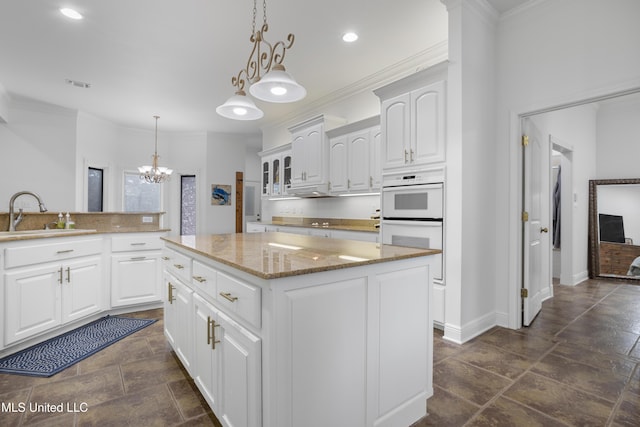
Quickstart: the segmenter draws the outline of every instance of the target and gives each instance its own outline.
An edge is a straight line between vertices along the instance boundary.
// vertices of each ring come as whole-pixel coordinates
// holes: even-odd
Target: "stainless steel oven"
[[[422,178],[418,175],[395,176],[393,180],[388,180],[382,190],[381,217],[382,242],[386,244],[443,250],[443,222],[444,186],[442,182],[432,183],[424,183]],[[434,281],[443,282],[443,255],[438,253],[435,272],[433,272]]]

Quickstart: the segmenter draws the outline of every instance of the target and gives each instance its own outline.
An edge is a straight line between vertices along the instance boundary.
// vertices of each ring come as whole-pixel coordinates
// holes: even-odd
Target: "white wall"
[[[498,165],[495,155],[495,35],[497,23],[496,15],[481,2],[463,2],[455,0],[442,2],[447,5],[449,16],[449,51],[447,137],[446,205],[445,216],[446,237],[445,244],[446,257],[445,338],[462,343],[495,325],[495,253],[491,244],[496,233],[495,212],[495,191],[490,184],[495,181],[495,175]]]
[[[9,208],[9,199],[14,193],[24,190],[32,191],[39,194],[50,211],[71,210],[75,205],[75,164],[77,111],[22,98],[14,98],[11,102],[10,119],[8,123],[0,125],[0,168],[2,175],[0,182],[0,210],[7,212]],[[38,211],[37,201],[29,196],[21,196],[16,203],[16,208],[22,207],[27,211]]]
[[[613,104],[609,102],[602,103],[598,111],[597,134],[598,145],[597,154],[597,179],[604,179],[640,178],[640,170],[638,166],[640,159],[640,95],[626,97]]]
[[[235,218],[236,200],[235,193],[236,189],[235,180],[236,171],[244,171],[246,154],[245,143],[248,137],[241,135],[237,135],[214,133],[207,133],[207,170],[206,174],[207,180],[204,184],[203,199],[205,206],[205,217],[202,226],[202,233],[235,233]],[[232,205],[225,206],[211,205],[211,188],[212,184],[232,185]]]
[[[264,220],[268,221],[274,216],[297,217],[334,218],[369,219],[380,207],[380,195],[365,195],[367,196],[347,197],[317,198],[270,201],[264,204],[263,215]]]
[[[497,195],[496,223],[498,224],[495,244],[497,272],[496,284],[498,312],[509,312],[509,327],[519,327],[519,298],[516,291],[520,284],[519,256],[521,250],[520,193],[520,136],[518,115],[540,109],[640,86],[640,28],[637,24],[637,18],[640,14],[640,2],[633,0],[548,0],[532,3],[527,7],[505,17],[500,22],[498,40],[498,108],[497,163],[508,166],[499,170],[494,185]]]

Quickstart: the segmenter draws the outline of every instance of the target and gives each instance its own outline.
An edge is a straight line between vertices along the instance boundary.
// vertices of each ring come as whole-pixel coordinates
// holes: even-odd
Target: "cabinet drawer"
[[[147,250],[155,250],[162,249],[163,245],[161,240],[157,235],[141,236],[120,236],[112,238],[112,252],[136,251]]]
[[[165,249],[162,258],[164,267],[166,270],[190,283],[192,275],[191,259],[187,256],[170,249]]]
[[[55,243],[49,243],[36,245],[30,244],[27,246],[5,248],[5,268],[12,268],[21,266],[62,260],[101,253],[103,248],[102,238],[86,240],[79,240],[64,238]]]
[[[194,260],[192,270],[192,284],[200,291],[215,299],[217,294],[216,290],[217,288],[217,271],[211,267]]]
[[[217,293],[216,297],[220,304],[257,327],[261,327],[261,317],[260,313],[261,301],[261,292],[259,288],[242,282],[219,271],[217,277]]]

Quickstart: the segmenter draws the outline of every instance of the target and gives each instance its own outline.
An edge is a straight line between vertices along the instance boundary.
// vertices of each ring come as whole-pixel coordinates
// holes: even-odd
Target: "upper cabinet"
[[[291,148],[292,154],[291,177],[291,187],[294,194],[300,189],[307,188],[311,186],[319,186],[326,185],[328,180],[328,167],[329,163],[328,156],[329,152],[328,147],[328,141],[325,132],[329,129],[343,123],[343,120],[321,115],[288,129],[292,135],[292,141]]]
[[[262,189],[261,193],[263,197],[270,197],[287,196],[291,183],[292,169],[291,171],[292,161],[291,147],[288,143],[287,145],[270,151],[261,153],[262,181]]]
[[[381,133],[380,128],[380,118],[377,116],[372,118],[353,123],[327,132],[329,139],[329,188],[332,194],[337,194],[351,192],[366,192],[379,190],[381,173],[380,154]]]
[[[446,62],[422,71],[374,91],[381,98],[382,166],[383,171],[394,171],[407,168],[414,169],[423,166],[445,161],[446,123]]]

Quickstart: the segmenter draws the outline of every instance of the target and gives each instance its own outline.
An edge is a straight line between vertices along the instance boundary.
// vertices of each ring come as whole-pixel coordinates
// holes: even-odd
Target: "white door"
[[[550,264],[551,254],[551,247],[549,238],[550,216],[550,210],[549,206],[550,196],[549,172],[550,161],[549,145],[531,120],[525,117],[523,124],[523,142],[523,259],[523,292],[522,296],[523,312],[523,326],[529,326],[542,307],[543,296],[549,295],[552,284]]]

